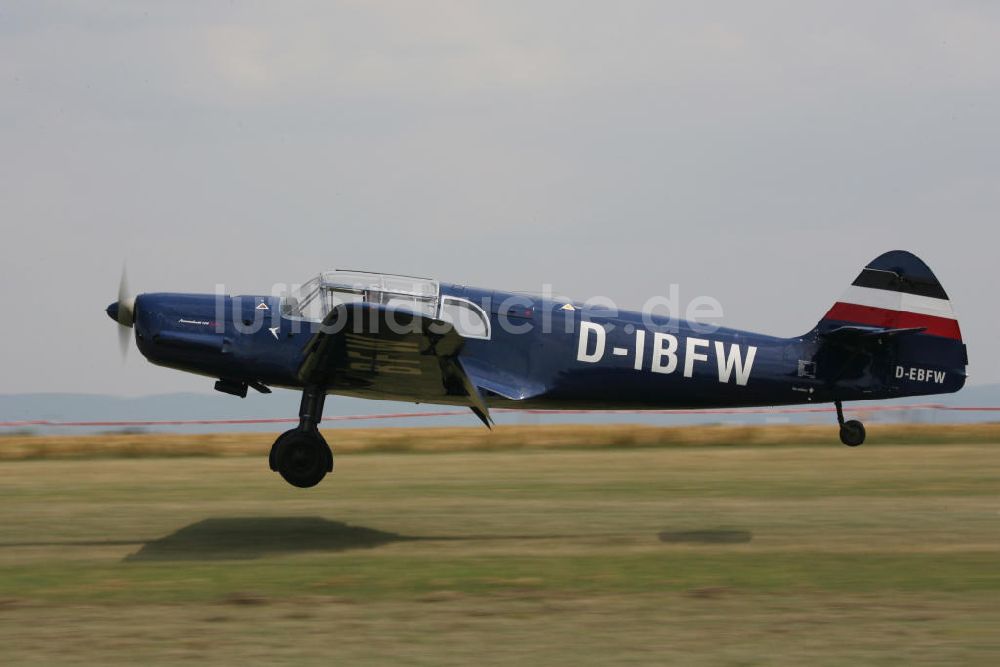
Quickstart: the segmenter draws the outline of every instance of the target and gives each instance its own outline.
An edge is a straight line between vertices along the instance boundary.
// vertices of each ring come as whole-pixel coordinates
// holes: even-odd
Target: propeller
[[[118,336],[119,344],[123,360],[127,355],[131,333],[129,329],[133,327],[134,315],[135,297],[130,295],[128,287],[126,267],[123,265],[118,291],[118,299],[106,309],[107,314],[120,325]]]

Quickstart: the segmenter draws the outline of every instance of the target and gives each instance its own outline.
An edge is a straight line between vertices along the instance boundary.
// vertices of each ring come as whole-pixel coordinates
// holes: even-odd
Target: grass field
[[[164,456],[156,436],[138,436],[115,457],[93,458],[95,443],[49,442],[42,454],[19,438],[1,438],[0,513],[0,660],[5,664],[196,664],[204,662],[266,664],[683,664],[687,665],[1000,664],[1000,438],[978,431],[942,431],[960,442],[928,445],[928,431],[871,433],[871,442],[855,450],[832,444],[833,437],[786,430],[730,432],[713,440],[690,433],[646,440],[627,429],[572,430],[541,429],[542,449],[531,447],[530,429],[480,450],[477,437],[456,431],[356,435],[366,441],[392,440],[392,447],[342,447],[335,473],[313,490],[292,489],[266,468],[267,437],[233,437],[212,456]],[[173,453],[192,454],[198,438],[186,435],[188,448]]]

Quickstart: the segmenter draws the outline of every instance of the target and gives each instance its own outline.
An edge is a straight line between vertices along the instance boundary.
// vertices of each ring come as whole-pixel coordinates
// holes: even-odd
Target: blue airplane
[[[105,312],[120,325],[125,347],[131,326],[138,349],[151,363],[216,378],[216,390],[245,398],[249,387],[268,394],[272,386],[302,391],[298,427],[280,435],[270,450],[270,467],[292,485],[303,488],[316,486],[333,467],[333,454],[318,429],[326,394],[468,407],[489,427],[491,407],[546,409],[678,409],[835,403],[842,443],[854,447],[865,441],[865,428],[858,420],[844,420],[842,402],[956,392],[966,383],[967,352],[948,295],[926,264],[908,251],[890,251],[866,265],[841,299],[804,335],[786,339],[721,327],[706,333],[705,324],[642,313],[600,309],[570,301],[450,284],[430,279],[352,271],[327,271],[282,296],[233,296],[210,294],[147,293],[130,298],[123,276],[118,299]]]

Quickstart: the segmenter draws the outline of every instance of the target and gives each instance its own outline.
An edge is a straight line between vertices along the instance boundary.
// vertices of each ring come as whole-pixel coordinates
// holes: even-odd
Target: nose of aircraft
[[[117,301],[112,303],[106,308],[106,312],[110,318],[116,322],[118,322],[119,318],[119,304]]]

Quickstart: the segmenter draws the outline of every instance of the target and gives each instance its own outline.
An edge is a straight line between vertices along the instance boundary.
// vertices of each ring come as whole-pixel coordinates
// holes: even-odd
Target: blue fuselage
[[[490,338],[467,338],[459,354],[463,364],[477,376],[492,378],[496,385],[483,387],[490,405],[561,409],[658,409],[777,405],[879,398],[957,391],[965,381],[964,368],[949,368],[938,376],[890,353],[858,356],[847,350],[830,350],[815,331],[797,338],[781,338],[683,321],[669,321],[638,312],[593,310],[568,302],[442,283],[439,295],[467,300],[481,306],[490,319]],[[135,334],[139,350],[153,363],[202,375],[278,387],[297,388],[304,351],[318,323],[283,314],[281,298],[268,296],[228,296],[157,293],[140,295],[136,302]],[[326,392],[371,398],[448,404],[463,402],[404,388],[391,392],[333,383]],[[523,395],[513,396],[503,388],[516,386]],[[929,341],[928,355],[934,356],[933,341]]]

